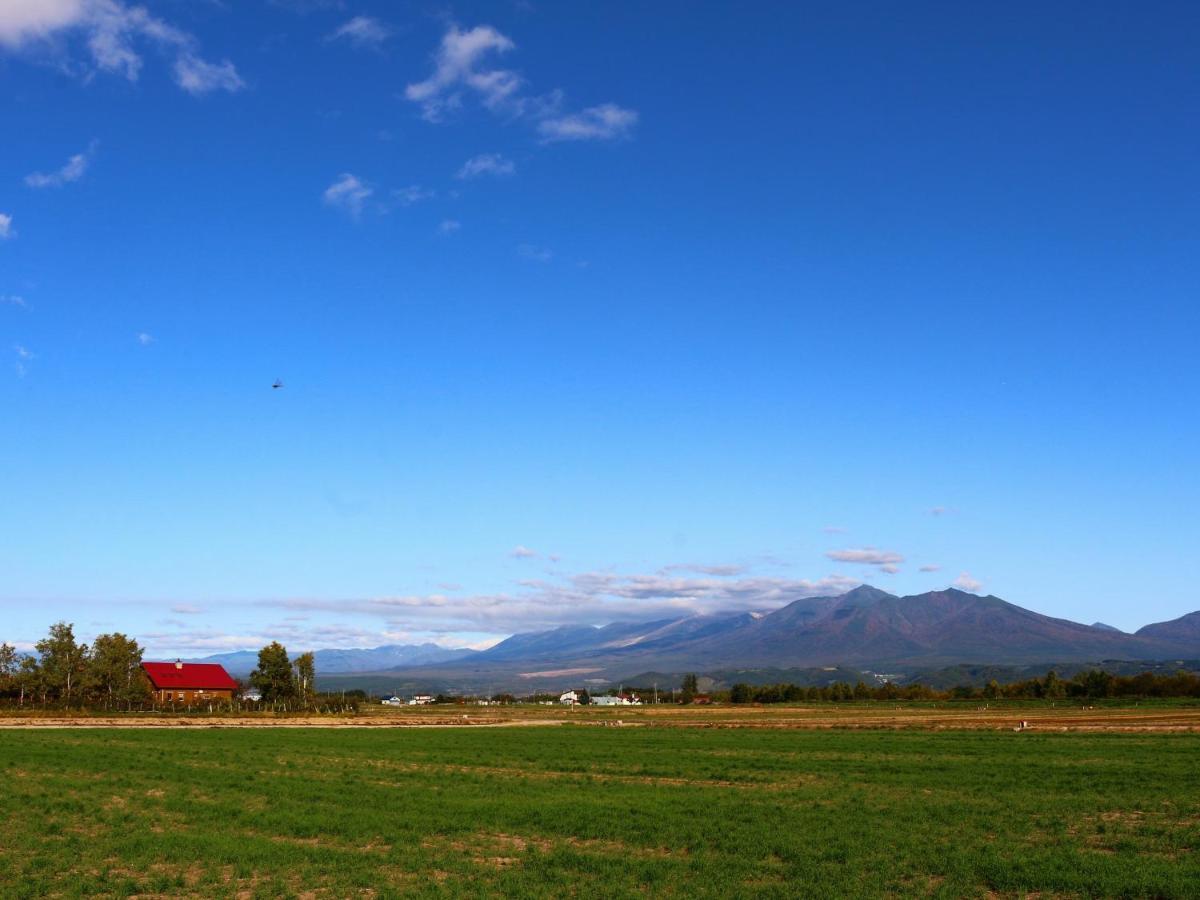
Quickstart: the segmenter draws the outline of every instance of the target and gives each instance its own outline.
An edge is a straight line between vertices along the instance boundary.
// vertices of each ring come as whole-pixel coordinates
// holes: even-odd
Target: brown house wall
[[[219,700],[231,700],[234,693],[230,690],[165,690],[155,690],[156,702],[163,703],[189,704]]]

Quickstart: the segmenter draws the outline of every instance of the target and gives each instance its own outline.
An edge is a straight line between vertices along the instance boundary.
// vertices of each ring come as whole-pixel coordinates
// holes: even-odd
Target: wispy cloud
[[[470,179],[485,175],[507,176],[515,173],[515,163],[498,154],[490,153],[475,156],[465,162],[455,176],[460,179]]]
[[[951,586],[968,592],[977,593],[983,586],[983,582],[972,577],[969,572],[963,571],[955,580]]]
[[[538,131],[545,142],[563,141],[614,140],[628,137],[638,120],[638,112],[610,103],[605,103],[573,114],[543,119],[538,125]]]
[[[210,63],[192,54],[183,54],[175,61],[174,70],[178,85],[189,93],[198,96],[217,90],[234,92],[244,87],[244,83],[231,62],[227,60],[220,63]]]
[[[189,604],[176,604],[171,607],[170,611],[175,614],[188,615],[199,615],[205,613],[205,610],[197,606]]]
[[[934,506],[928,510],[928,514],[935,517],[938,517],[954,513],[955,511],[953,508],[944,506]]]
[[[446,594],[414,595],[335,601],[297,598],[264,602],[268,606],[300,611],[323,610],[342,615],[360,614],[384,618],[391,628],[439,627],[448,630],[472,630],[506,634],[579,623],[602,624],[619,620],[643,621],[722,612],[775,609],[799,599],[843,593],[862,582],[836,575],[814,580],[755,577],[673,577],[665,575],[623,575],[606,572],[588,572],[553,581],[524,581],[512,592],[450,596]]]
[[[409,100],[421,104],[424,118],[430,121],[440,121],[448,110],[461,107],[463,91],[470,91],[479,96],[485,106],[496,108],[521,87],[521,78],[510,70],[484,67],[483,63],[488,58],[511,51],[515,46],[514,42],[490,26],[478,26],[466,32],[451,24],[434,57],[434,72],[425,80],[407,85],[405,95]]]
[[[438,227],[439,234],[448,235],[455,233],[461,229],[461,222],[454,219],[446,219],[441,221]]]
[[[553,257],[553,252],[547,248],[527,243],[521,243],[517,248],[518,255],[526,259],[542,263],[548,263]]]
[[[748,568],[741,565],[711,565],[688,563],[690,564],[674,564],[663,567],[658,574],[667,574],[675,572],[688,572],[723,577],[731,577],[744,574]]]
[[[821,529],[824,534],[844,534],[847,530],[844,526],[828,525]]]
[[[142,346],[148,346],[156,342],[155,337],[146,332],[139,332],[136,336],[137,342]]]
[[[233,64],[228,59],[215,64],[200,57],[197,40],[190,34],[151,14],[143,6],[129,6],[117,0],[10,0],[0,4],[0,48],[37,55],[40,51],[58,54],[61,67],[89,78],[96,71],[120,75],[132,81],[138,79],[143,65],[140,45],[147,45],[174,56],[173,70],[176,83],[194,96],[214,90],[237,91],[244,85]],[[77,35],[83,38],[92,64],[81,67],[62,55],[69,39]]]
[[[403,206],[409,206],[421,202],[432,199],[437,195],[435,190],[418,185],[409,185],[408,187],[392,190],[392,196]]]
[[[29,363],[35,358],[35,354],[22,345],[18,344],[12,347],[16,357],[14,368],[18,377],[24,378],[28,374],[29,368]]]
[[[526,559],[535,558],[539,556],[538,552],[523,545],[517,545],[509,554],[510,557],[521,559]]]
[[[356,218],[360,215],[366,202],[374,193],[374,189],[351,173],[342,173],[323,193],[323,200],[327,205],[344,210]]]
[[[15,237],[17,232],[13,226],[13,219],[10,214],[0,213],[0,240],[6,240]]]
[[[904,562],[904,556],[894,551],[881,550],[871,547],[853,548],[826,552],[826,557],[835,561],[854,564],[873,566],[888,574],[894,574],[899,571],[899,565]]]
[[[24,309],[28,309],[28,303],[22,296],[16,295],[0,295],[0,305],[8,305]]]
[[[919,567],[919,572],[926,573],[935,572],[940,571],[941,567],[940,565],[932,564],[927,564]]]
[[[85,151],[71,156],[65,164],[56,171],[45,173],[37,172],[27,175],[24,180],[26,185],[33,188],[45,188],[58,187],[77,181],[83,177],[87,170],[96,145],[94,140]]]
[[[496,66],[494,60],[516,49],[514,41],[491,26],[482,25],[466,30],[451,24],[433,57],[434,71],[426,80],[408,84],[405,91],[406,98],[421,105],[423,119],[433,122],[443,121],[448,114],[463,107],[465,98],[474,97],[487,109],[510,120],[524,120],[535,124],[543,142],[591,140],[610,140],[629,136],[638,119],[637,112],[610,102],[590,107],[578,112],[563,112],[564,96],[559,88],[540,95],[527,93],[525,79],[514,70]]]
[[[327,41],[344,41],[361,48],[379,49],[382,45],[391,35],[392,31],[378,19],[365,15],[358,15],[343,24],[327,37]]]

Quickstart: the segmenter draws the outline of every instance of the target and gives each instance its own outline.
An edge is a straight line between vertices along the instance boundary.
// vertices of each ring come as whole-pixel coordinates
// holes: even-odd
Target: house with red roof
[[[142,667],[153,689],[156,702],[188,704],[216,700],[231,700],[238,688],[237,684],[220,664],[208,663],[187,663],[177,660],[173,662],[143,662]]]

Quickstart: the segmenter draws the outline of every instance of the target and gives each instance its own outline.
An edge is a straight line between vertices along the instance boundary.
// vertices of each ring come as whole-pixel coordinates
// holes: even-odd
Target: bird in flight
[[[282,380],[276,379],[271,386],[273,390],[274,389],[278,389],[284,386]]]

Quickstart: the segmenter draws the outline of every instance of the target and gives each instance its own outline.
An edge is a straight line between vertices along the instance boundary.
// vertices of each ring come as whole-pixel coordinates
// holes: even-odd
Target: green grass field
[[[1200,734],[1040,734],[1003,733],[560,727],[355,730],[0,730],[0,896],[498,896],[966,896],[1005,895],[1200,897]]]

